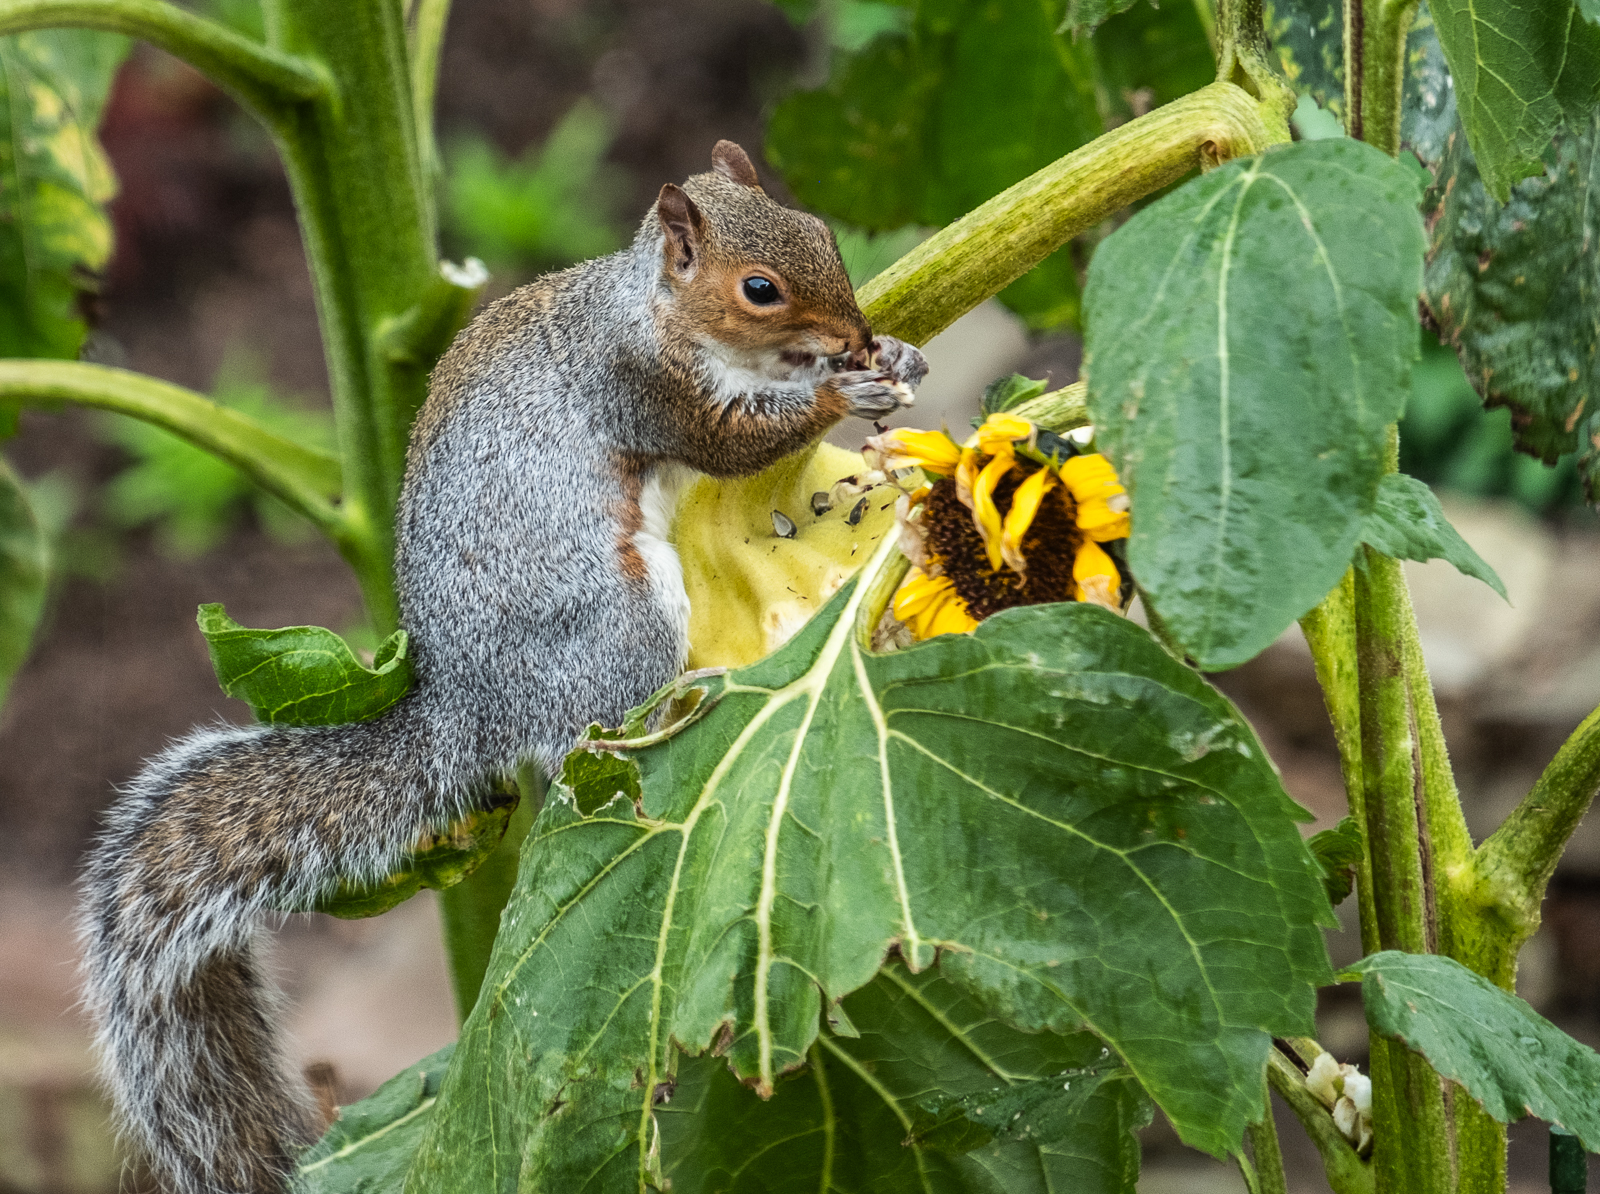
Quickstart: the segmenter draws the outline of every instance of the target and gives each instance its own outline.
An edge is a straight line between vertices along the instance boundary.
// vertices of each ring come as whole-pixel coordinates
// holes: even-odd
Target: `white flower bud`
[[[1328,1108],[1333,1108],[1340,1095],[1338,1084],[1341,1068],[1331,1054],[1324,1052],[1317,1057],[1305,1079],[1305,1084],[1312,1094]]]
[[[1352,1067],[1348,1067],[1353,1071],[1345,1076],[1344,1085],[1344,1093],[1353,1103],[1357,1111],[1364,1115],[1369,1115],[1371,1111],[1371,1079],[1357,1071]]]

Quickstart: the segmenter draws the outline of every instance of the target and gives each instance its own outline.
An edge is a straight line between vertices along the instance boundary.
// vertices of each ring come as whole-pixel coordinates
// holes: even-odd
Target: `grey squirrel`
[[[276,1024],[278,999],[255,953],[261,919],[270,908],[305,906],[346,879],[373,880],[395,869],[421,833],[457,818],[481,796],[486,780],[532,758],[552,773],[591,721],[612,725],[682,670],[689,613],[680,564],[668,537],[676,489],[686,477],[750,475],[810,443],[845,415],[881,419],[906,401],[927,368],[916,348],[873,333],[858,307],[832,235],[822,222],[769,199],[743,149],[724,140],[713,151],[713,171],[664,187],[628,249],[540,279],[490,306],[462,333],[434,370],[429,398],[414,428],[398,515],[396,572],[416,679],[406,698],[376,720],[336,727],[203,727],[155,758],[124,788],[86,865],[81,916],[87,1006],[96,1022],[102,1066],[124,1130],[176,1194],[267,1194],[280,1191],[314,1125],[304,1086],[286,1072]]]

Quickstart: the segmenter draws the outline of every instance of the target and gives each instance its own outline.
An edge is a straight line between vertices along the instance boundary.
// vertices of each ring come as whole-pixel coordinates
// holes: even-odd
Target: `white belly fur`
[[[670,463],[654,466],[645,477],[639,500],[642,524],[634,539],[634,545],[645,563],[651,586],[674,628],[680,647],[679,667],[687,660],[690,608],[680,559],[670,537],[673,520],[680,498],[700,475],[685,466]]]

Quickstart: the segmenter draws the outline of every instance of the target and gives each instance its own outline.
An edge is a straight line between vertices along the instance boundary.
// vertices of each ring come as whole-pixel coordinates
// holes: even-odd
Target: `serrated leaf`
[[[711,1056],[680,1059],[672,1098],[658,1109],[664,1174],[676,1194],[701,1194],[736,1189],[852,1192],[938,1189],[949,1194],[1042,1194],[1055,1189],[1087,1194],[1132,1194],[1140,1166],[1136,1130],[1150,1120],[1150,1104],[1092,1034],[1023,1033],[995,1021],[933,969],[914,976],[894,963],[844,1001],[860,1032],[853,1039],[824,1034],[811,1048],[805,1069],[779,1080],[771,1100],[762,1100],[735,1078],[724,1060]]]
[[[1481,580],[1507,600],[1506,588],[1496,573],[1460,535],[1447,519],[1437,497],[1425,483],[1403,473],[1385,474],[1380,483],[1376,504],[1362,525],[1362,541],[1376,550],[1392,557],[1423,562],[1433,559],[1444,559],[1466,575]]]
[[[1264,0],[1263,17],[1271,45],[1278,54],[1285,76],[1299,94],[1311,96],[1319,106],[1342,117],[1344,104],[1343,6],[1336,0]]]
[[[1424,237],[1415,206],[1419,187],[1408,170],[1369,146],[1343,139],[1297,143],[1214,170],[1140,212],[1100,246],[1090,270],[1085,368],[1097,442],[1131,492],[1133,519],[1128,562],[1147,601],[1187,652],[1206,669],[1230,668],[1252,657],[1325,595],[1347,568],[1383,471],[1385,428],[1399,416],[1417,346],[1415,312]]]
[[[246,701],[262,722],[289,725],[339,724],[372,719],[402,698],[410,685],[411,671],[406,655],[407,637],[403,629],[392,634],[378,646],[371,669],[363,665],[345,640],[326,628],[306,626],[267,630],[245,628],[227,616],[222,604],[201,604],[197,618],[221,686],[228,695]]]
[[[86,331],[78,309],[80,291],[93,288],[93,275],[103,268],[111,253],[112,232],[105,206],[115,193],[115,178],[95,134],[110,85],[131,43],[124,36],[63,28],[0,37],[0,357],[76,357]]]
[[[985,389],[980,408],[982,415],[987,416],[1007,411],[1021,403],[1045,393],[1049,387],[1047,381],[1028,378],[1021,374],[1014,373],[989,384]]]
[[[1225,700],[1132,623],[1082,602],[1011,609],[966,635],[945,636],[887,656],[865,654],[852,634],[866,589],[855,579],[782,651],[754,666],[706,680],[697,721],[634,754],[642,798],[619,797],[587,819],[558,786],[528,840],[481,999],[467,1025],[409,1188],[613,1190],[632,1189],[670,1159],[653,1153],[652,1100],[674,1069],[674,1049],[719,1048],[742,1077],[769,1091],[814,1045],[823,1007],[870,982],[892,944],[919,971],[939,957],[941,975],[995,1016],[1026,1030],[1075,1031],[1087,1023],[1123,1060],[1190,1143],[1221,1155],[1259,1112],[1268,1036],[1310,1026],[1312,985],[1328,970],[1317,925],[1330,919],[1317,868],[1293,824],[1299,817],[1252,732]]]
[[[445,1069],[456,1046],[452,1044],[396,1075],[365,1100],[343,1108],[324,1136],[302,1156],[290,1187],[297,1194],[398,1194],[406,1171],[431,1113]]]
[[[1518,448],[1549,463],[1577,450],[1590,501],[1600,500],[1600,377],[1595,356],[1600,344],[1600,268],[1595,250],[1600,224],[1600,112],[1576,131],[1562,133],[1546,151],[1544,172],[1515,184],[1504,207],[1492,199],[1460,134],[1450,144],[1429,197],[1431,228],[1424,297],[1445,339],[1457,348],[1468,377],[1489,407],[1509,406]]]
[[[878,35],[858,54],[837,54],[829,80],[821,89],[793,94],[779,104],[769,123],[767,154],[801,202],[861,230],[885,231],[909,224],[937,227],[956,219],[992,196],[1101,133],[1095,62],[1090,46],[1058,32],[1047,6],[1025,4],[967,5],[922,0],[907,29]],[[1036,328],[1077,316],[1077,275],[1065,249],[1000,295]]]
[[[47,542],[29,502],[21,480],[4,458],[0,458],[0,705],[4,700],[9,684],[27,656],[36,627],[43,610],[47,586]]]
[[[1346,816],[1330,829],[1320,831],[1308,838],[1308,845],[1323,871],[1325,886],[1330,903],[1336,907],[1347,898],[1353,889],[1356,870],[1362,858],[1363,846],[1359,828],[1354,820]]]
[[[1067,0],[1065,12],[1060,28],[1076,36],[1091,32],[1108,19],[1133,7],[1139,0]]]
[[[1431,9],[1435,29],[1453,78],[1459,114],[1489,193],[1501,204],[1507,200],[1513,183],[1539,171],[1541,155],[1563,121],[1586,123],[1600,95],[1600,30],[1586,20],[1576,3],[1557,0],[1434,0]]]
[[[1363,959],[1345,973],[1360,976],[1367,1018],[1374,1030],[1423,1055],[1441,1076],[1462,1086],[1496,1120],[1508,1124],[1530,1114],[1578,1135],[1588,1152],[1600,1151],[1600,1054],[1575,1040],[1535,1012],[1529,1004],[1447,957],[1386,951]]]

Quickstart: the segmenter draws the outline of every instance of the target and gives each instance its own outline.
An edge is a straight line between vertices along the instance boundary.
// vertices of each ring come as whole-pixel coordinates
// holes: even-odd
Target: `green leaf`
[[[1148,602],[1188,653],[1205,668],[1227,668],[1248,660],[1321,599],[1346,570],[1382,475],[1386,426],[1399,416],[1417,346],[1415,311],[1424,239],[1416,208],[1418,185],[1408,170],[1369,146],[1343,139],[1297,143],[1214,170],[1139,213],[1103,243],[1092,262],[1087,299],[1086,370],[1097,445],[1114,463],[1133,500],[1129,566]]]
[[[1045,393],[1048,388],[1048,381],[1031,379],[1021,374],[1013,373],[1007,377],[998,379],[985,389],[980,409],[983,417],[1007,411],[1024,402]]]
[[[1563,121],[1586,124],[1600,95],[1600,30],[1588,22],[1576,4],[1559,0],[1433,0],[1432,17],[1445,58],[1449,64],[1461,120],[1489,193],[1501,204],[1507,201],[1513,183],[1540,171],[1540,156]]]
[[[323,1137],[302,1156],[290,1187],[297,1194],[397,1194],[433,1107],[445,1069],[456,1046],[452,1044],[396,1075],[365,1100],[344,1108]]]
[[[1071,33],[1075,36],[1094,31],[1100,24],[1115,15],[1130,10],[1139,0],[1067,0],[1065,16],[1061,24],[1061,29]]]
[[[743,1078],[766,1092],[810,1055],[824,1007],[869,983],[892,946],[918,971],[940,959],[940,974],[992,1016],[1027,1031],[1092,1029],[1116,1052],[1190,1143],[1219,1155],[1237,1147],[1244,1125],[1258,1115],[1268,1037],[1310,1026],[1312,985],[1328,972],[1317,924],[1330,921],[1319,872],[1293,824],[1300,817],[1248,726],[1224,699],[1129,621],[1080,602],[1010,610],[963,634],[882,656],[863,653],[852,632],[868,589],[853,580],[782,650],[756,665],[706,680],[697,721],[633,752],[641,798],[618,797],[587,819],[558,784],[528,840],[480,1001],[468,1022],[409,1188],[612,1190],[633,1189],[654,1169],[652,1101],[675,1070],[675,1045],[695,1054],[714,1044]]]
[[[1337,0],[1263,0],[1263,17],[1270,42],[1278,54],[1285,76],[1299,94],[1308,95],[1322,108],[1343,118],[1344,111],[1343,5]]]
[[[1600,1054],[1570,1037],[1534,1011],[1529,1004],[1447,957],[1386,951],[1365,958],[1344,973],[1361,976],[1367,1019],[1374,1030],[1423,1055],[1441,1076],[1462,1086],[1496,1120],[1508,1124],[1530,1114],[1579,1136],[1588,1152],[1600,1151]]]
[[[1420,0],[1416,17],[1407,39],[1405,78],[1403,86],[1401,118],[1401,140],[1431,169],[1435,168],[1447,149],[1450,135],[1456,130],[1458,118],[1455,90],[1426,0]]]
[[[1308,845],[1323,871],[1325,888],[1331,905],[1338,906],[1347,898],[1353,889],[1356,869],[1361,861],[1363,848],[1359,827],[1351,817],[1346,816],[1330,829],[1320,831],[1309,838]]]
[[[42,613],[47,586],[47,542],[27,498],[22,482],[4,458],[0,458],[0,705],[4,700],[10,681],[27,656],[36,626]]]
[[[1469,379],[1489,407],[1510,406],[1518,448],[1551,464],[1564,454],[1581,450],[1580,466],[1591,501],[1600,499],[1600,403],[1592,398],[1600,385],[1595,353],[1600,346],[1600,270],[1594,252],[1576,251],[1600,235],[1600,112],[1577,131],[1563,132],[1546,151],[1544,173],[1517,183],[1504,207],[1493,200],[1459,134],[1452,140],[1427,199],[1432,221],[1424,297],[1445,339],[1457,348]]]
[[[1097,72],[1090,44],[1058,34],[1048,6],[1032,4],[963,5],[952,0],[921,0],[908,30],[877,35],[859,54],[838,54],[825,87],[792,95],[779,104],[770,121],[767,154],[802,203],[859,229],[885,231],[912,224],[936,228],[950,222],[1018,181],[1102,133],[1096,98]],[[1069,253],[1063,249],[1001,295],[1036,328],[1077,317],[1077,274]]]
[[[0,37],[0,357],[76,357],[86,330],[78,308],[80,292],[94,288],[94,277],[111,256],[112,231],[105,207],[115,192],[115,178],[95,134],[111,83],[131,43],[123,36],[65,28]]]
[[[1446,560],[1464,574],[1481,580],[1507,600],[1506,589],[1497,574],[1460,535],[1449,522],[1432,490],[1420,480],[1400,473],[1386,474],[1380,482],[1376,504],[1362,525],[1362,541],[1376,550],[1394,558],[1423,562],[1438,558]]]
[[[679,1058],[674,1093],[657,1111],[665,1176],[676,1194],[707,1194],[728,1189],[874,1191],[935,1189],[1013,1194],[1068,1190],[1085,1194],[1132,1194],[1140,1168],[1136,1130],[1149,1122],[1152,1110],[1135,1083],[1092,1034],[1022,1033],[994,1020],[935,969],[914,975],[894,963],[843,1002],[857,1035],[823,1034],[810,1049],[804,1070],[778,1080],[773,1098],[764,1101],[737,1080],[725,1061],[714,1056]]]
[[[326,628],[306,626],[269,630],[244,628],[227,616],[221,604],[201,604],[197,619],[207,643],[220,685],[229,696],[247,701],[261,721],[274,724],[299,725],[339,724],[372,719],[401,699],[409,687],[412,672],[406,654],[407,632],[398,630],[378,646],[372,669],[363,665],[343,638]]]

